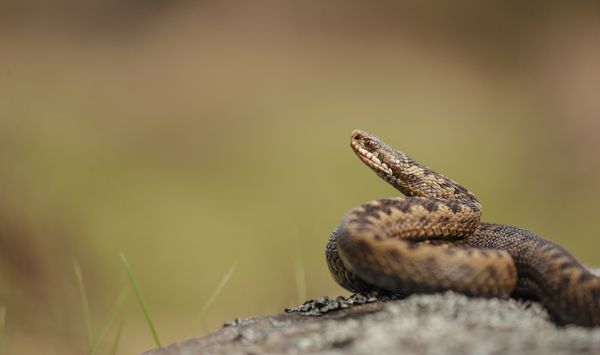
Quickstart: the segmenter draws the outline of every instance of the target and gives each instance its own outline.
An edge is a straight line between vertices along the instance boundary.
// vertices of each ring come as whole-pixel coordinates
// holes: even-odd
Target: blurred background
[[[87,332],[72,261],[80,263],[89,300],[93,332],[97,336],[119,291],[130,286],[118,252],[125,252],[135,272],[163,344],[181,339],[227,270],[237,262],[237,270],[192,334],[202,336],[234,318],[278,313],[311,297],[348,294],[333,282],[325,265],[324,248],[330,232],[348,209],[365,201],[398,194],[355,158],[348,145],[351,129],[364,129],[473,190],[484,204],[484,220],[521,226],[561,244],[590,266],[600,266],[600,236],[596,227],[600,189],[600,5],[591,1],[418,1],[271,1],[8,0],[0,1],[0,301],[6,308],[5,354],[53,353],[80,354],[87,350]],[[124,322],[118,354],[138,353],[155,345],[132,291],[98,352],[108,353],[119,320]]]

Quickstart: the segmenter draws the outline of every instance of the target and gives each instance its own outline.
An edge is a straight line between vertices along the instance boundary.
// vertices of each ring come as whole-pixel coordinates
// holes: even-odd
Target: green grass
[[[115,301],[111,307],[107,317],[100,332],[98,337],[94,341],[88,352],[88,355],[94,355],[99,345],[102,341],[106,335],[112,323],[117,316],[125,301],[129,292],[124,288],[120,293]]]
[[[307,294],[306,289],[306,283],[304,263],[303,259],[300,252],[296,252],[295,265],[295,275],[296,287],[298,302],[302,303],[306,301]]]
[[[91,321],[91,313],[88,300],[81,267],[79,263],[74,258],[73,264],[81,299],[88,339],[88,348],[87,355],[94,355],[96,352],[98,347],[109,330],[112,323],[118,314],[126,299],[128,293],[126,289],[122,290],[113,304],[97,338],[94,338]]]
[[[157,347],[161,348],[161,343],[155,327],[149,313],[148,308],[144,300],[133,271],[124,253],[121,251],[120,256],[128,274],[132,287],[135,292],[137,300],[144,315],[149,328],[151,332]]]
[[[82,272],[80,265],[76,260],[73,260],[73,264],[81,299],[85,324],[87,331],[89,347],[87,353],[89,355],[95,355],[99,346],[104,339],[126,300],[128,292],[125,288],[119,294],[112,305],[97,337],[98,338],[94,338],[91,321],[91,314]],[[119,254],[124,265],[136,297],[153,337],[157,347],[161,347],[161,343],[159,337],[138,283],[132,268],[123,252]],[[237,262],[230,267],[213,291],[208,299],[202,307],[197,317],[186,334],[186,336],[195,328],[196,328],[231,278],[237,267]],[[121,338],[124,324],[122,320],[119,325],[111,347],[110,354],[116,354]],[[3,338],[5,307],[0,307],[0,355],[2,355],[2,342]],[[302,279],[304,279],[303,266],[301,263]]]
[[[5,325],[6,311],[6,307],[1,305],[0,310],[0,355],[4,355],[4,339]]]
[[[123,319],[119,324],[115,338],[112,345],[110,353],[111,355],[115,355],[118,349],[124,324],[124,323]]]
[[[73,262],[74,270],[80,294],[83,310],[85,326],[86,326],[88,339],[88,345],[91,350],[93,343],[93,333],[92,328],[90,311],[89,304],[85,287],[81,268],[78,262],[74,258]]]
[[[234,272],[237,266],[237,262],[230,267],[228,271],[220,281],[216,288],[215,288],[207,301],[203,306],[200,311],[197,317],[192,324],[192,325],[188,330],[185,335],[186,338],[197,326],[207,312],[210,307],[216,299],[230,279]]]
[[[305,302],[307,296],[306,285],[305,271],[304,260],[302,254],[301,244],[298,236],[298,232],[296,229],[296,233],[293,233],[294,259],[294,265],[296,289],[297,296],[299,304]]]

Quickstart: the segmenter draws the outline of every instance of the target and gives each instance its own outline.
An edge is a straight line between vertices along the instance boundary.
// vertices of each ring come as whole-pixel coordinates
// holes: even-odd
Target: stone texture
[[[319,299],[304,307],[305,314],[314,314],[315,307],[326,312],[321,315],[303,315],[300,308],[294,312],[265,317],[240,319],[225,324],[223,328],[207,336],[183,340],[160,349],[148,351],[143,355],[206,354],[389,354],[395,353],[415,354],[600,354],[600,328],[590,329],[575,326],[559,327],[549,321],[547,312],[538,303],[512,300],[470,298],[451,292],[442,294],[428,295],[415,295],[399,300],[380,301],[370,297],[359,297],[357,301],[346,302],[349,299]]]

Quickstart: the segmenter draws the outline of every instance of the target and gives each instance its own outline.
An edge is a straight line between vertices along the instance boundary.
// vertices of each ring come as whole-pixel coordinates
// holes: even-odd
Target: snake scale
[[[481,206],[475,195],[452,180],[417,162],[405,154],[394,149],[366,131],[354,130],[351,137],[351,147],[358,157],[378,175],[406,196],[380,199],[363,204],[350,210],[328,240],[326,251],[326,259],[333,278],[343,287],[353,292],[379,291],[398,294],[431,293],[450,290],[476,297],[518,297],[538,300],[546,307],[554,320],[560,324],[574,324],[582,326],[600,326],[600,280],[563,248],[528,231],[511,226],[480,222]]]

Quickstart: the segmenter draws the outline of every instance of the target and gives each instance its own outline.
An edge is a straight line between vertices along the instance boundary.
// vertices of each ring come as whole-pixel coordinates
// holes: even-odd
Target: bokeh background
[[[347,145],[353,128],[365,129],[473,190],[483,202],[485,220],[522,226],[560,243],[589,265],[599,266],[598,199],[600,195],[600,5],[591,1],[379,1],[147,1],[0,0],[0,301],[6,308],[5,353],[10,354],[54,353],[79,355],[87,350],[86,329],[72,261],[80,262],[90,303],[93,331],[97,334],[117,294],[129,283],[118,253],[123,250],[134,269],[163,344],[181,339],[227,270],[236,262],[237,270],[193,333],[199,335],[215,330],[228,319],[277,313],[310,297],[347,294],[329,277],[323,251],[328,235],[347,210],[359,203],[397,194],[357,160]],[[155,346],[132,292],[117,319],[124,322],[119,354],[135,354]],[[116,331],[116,321],[98,351],[106,354]]]

